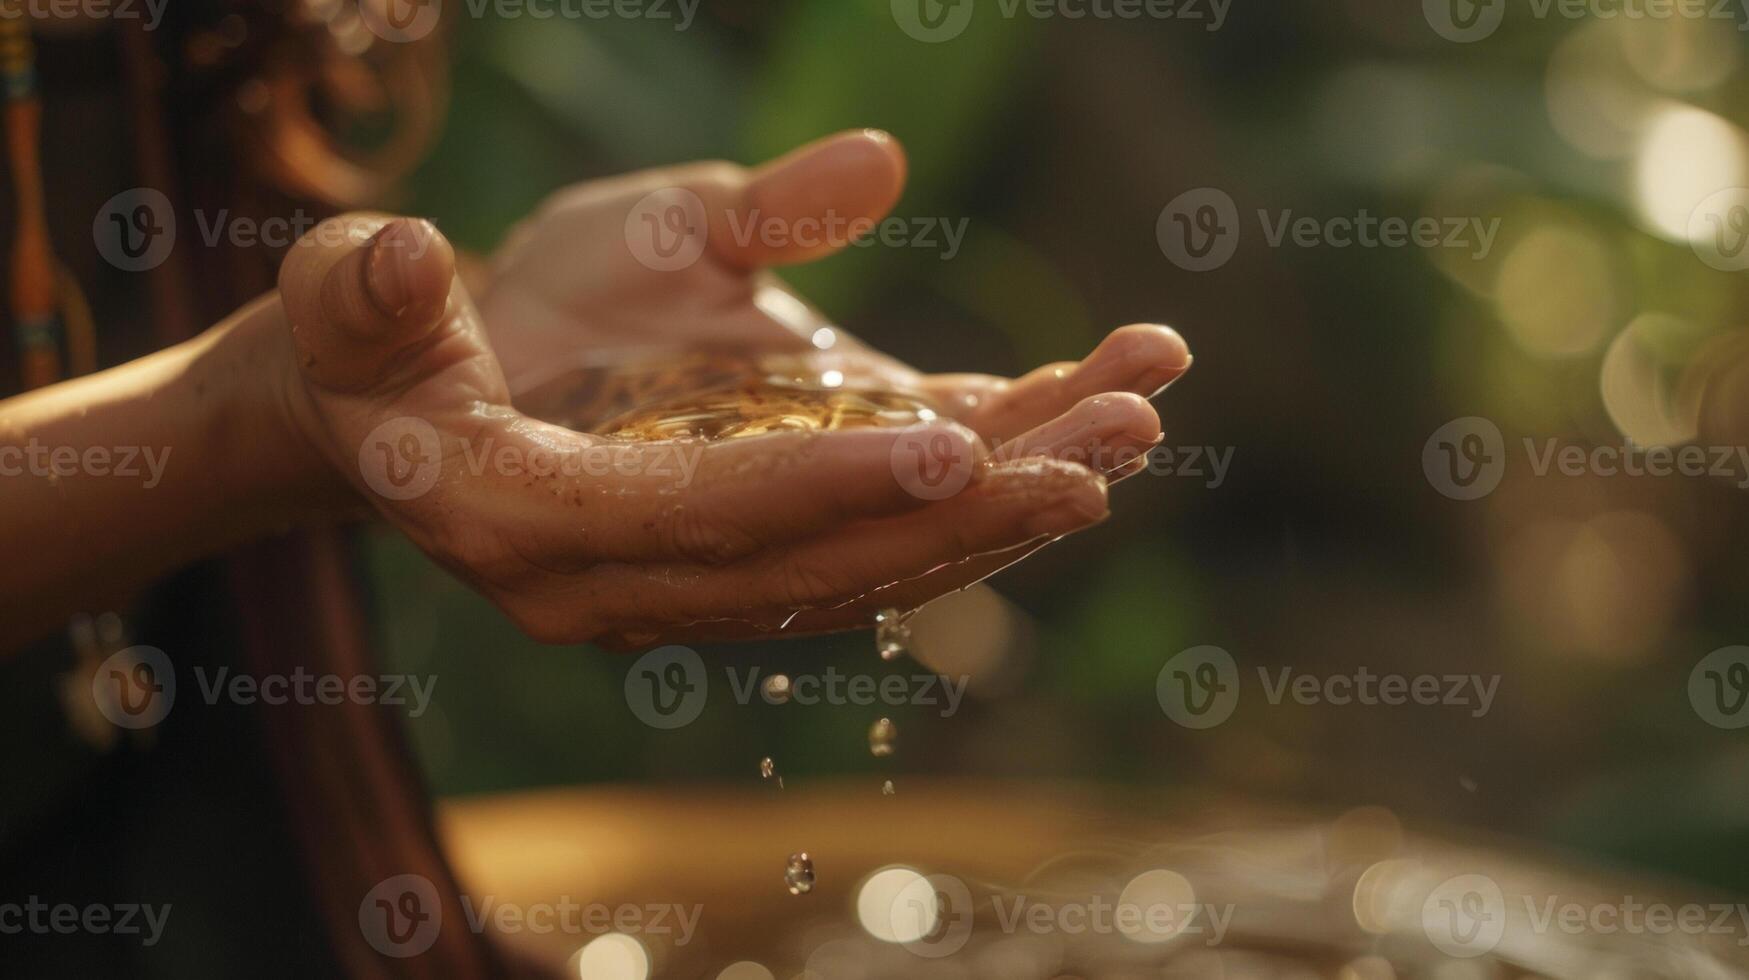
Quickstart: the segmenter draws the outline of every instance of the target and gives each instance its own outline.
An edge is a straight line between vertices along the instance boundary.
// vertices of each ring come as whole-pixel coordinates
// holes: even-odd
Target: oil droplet
[[[907,653],[911,638],[910,628],[902,619],[899,609],[890,608],[878,612],[875,618],[877,651],[883,660],[891,661]]]
[[[885,796],[889,796],[894,795],[895,791],[894,784],[890,779],[884,782],[882,789],[882,794]]]
[[[871,754],[878,758],[891,756],[894,751],[894,744],[897,734],[896,727],[890,719],[883,717],[874,723],[870,728],[868,737]]]
[[[811,857],[805,852],[798,852],[791,855],[788,860],[785,873],[785,883],[792,895],[800,895],[809,893],[815,885],[815,872]]]
[[[770,757],[765,757],[760,760],[759,768],[762,778],[769,779],[773,777],[775,773],[775,767],[774,760]]]
[[[768,676],[762,683],[762,694],[769,704],[783,704],[790,700],[792,692],[792,681],[787,675],[779,673]]]

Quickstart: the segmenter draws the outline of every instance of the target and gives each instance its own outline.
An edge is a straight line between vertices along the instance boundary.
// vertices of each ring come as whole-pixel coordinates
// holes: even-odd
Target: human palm
[[[989,574],[1040,543],[1097,522],[1105,515],[1105,462],[1131,457],[1159,440],[1159,419],[1146,399],[1189,367],[1184,341],[1164,327],[1134,326],[1117,331],[1083,362],[1048,365],[1014,381],[983,375],[925,375],[863,346],[795,297],[766,270],[771,266],[818,259],[845,243],[795,235],[777,245],[743,233],[754,217],[802,228],[809,217],[879,220],[904,185],[904,157],[889,137],[857,132],[822,141],[754,171],[711,162],[585,184],[559,193],[513,233],[496,258],[476,311],[460,279],[425,303],[374,303],[394,316],[428,321],[372,357],[330,356],[317,323],[334,304],[317,302],[293,320],[314,426],[348,458],[388,423],[412,414],[434,425],[445,467],[434,491],[411,503],[365,494],[415,541],[499,603],[532,635],[553,641],[598,640],[619,647],[865,626],[880,607],[911,608]],[[926,427],[933,446],[947,445],[968,470],[965,488],[943,500],[916,493],[899,471],[901,433],[874,430],[774,434],[704,446],[612,445],[635,464],[613,472],[524,479],[491,472],[451,477],[451,461],[484,439],[523,453],[587,454],[610,442],[530,418],[540,394],[581,369],[602,376],[651,362],[724,354],[797,358],[811,371],[839,371],[845,387],[904,390],[932,404],[945,418]],[[698,453],[697,480],[659,485],[646,464],[664,448]],[[309,274],[281,274],[288,309],[298,307],[297,292],[331,293],[332,266],[304,258]],[[640,235],[665,231],[669,248],[652,250]],[[421,267],[448,278],[454,258]]]

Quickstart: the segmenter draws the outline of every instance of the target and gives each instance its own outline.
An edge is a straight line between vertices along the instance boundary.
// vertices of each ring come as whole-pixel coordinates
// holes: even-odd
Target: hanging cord
[[[15,232],[10,270],[11,306],[15,335],[21,354],[22,381],[26,389],[54,383],[63,376],[62,339],[65,332],[69,366],[73,374],[89,373],[96,367],[95,331],[88,306],[73,277],[56,259],[49,235],[41,165],[41,104],[38,92],[34,51],[28,17],[15,0],[0,0],[0,77],[5,90],[4,129],[15,194]]]

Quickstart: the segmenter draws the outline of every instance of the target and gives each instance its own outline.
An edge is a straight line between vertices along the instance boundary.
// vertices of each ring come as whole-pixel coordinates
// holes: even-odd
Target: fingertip
[[[822,233],[814,241],[757,249],[753,259],[759,264],[804,261],[843,248],[866,235],[897,203],[907,177],[907,159],[897,140],[880,130],[851,130],[815,141],[759,168],[747,188],[745,208],[794,228],[803,220],[832,220],[830,234]]]
[[[367,294],[380,313],[392,321],[428,322],[440,312],[447,301],[455,273],[456,259],[454,248],[430,221],[412,218],[396,218],[387,223],[371,238],[366,258],[364,275]]]
[[[1077,411],[1085,411],[1091,427],[1112,434],[1109,438],[1126,436],[1137,442],[1151,445],[1161,435],[1161,421],[1157,410],[1148,399],[1134,392],[1108,392],[1088,397],[1077,407]]]

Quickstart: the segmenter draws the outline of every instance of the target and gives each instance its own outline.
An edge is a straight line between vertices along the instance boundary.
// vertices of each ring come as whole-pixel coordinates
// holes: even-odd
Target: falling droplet
[[[911,639],[910,627],[903,621],[899,609],[890,608],[881,611],[875,616],[877,650],[883,660],[891,661],[907,653]]]
[[[894,784],[890,779],[884,782],[882,789],[882,794],[885,796],[889,796],[894,795],[895,791]]]
[[[815,876],[814,866],[811,857],[805,852],[798,852],[791,855],[788,860],[785,873],[785,883],[792,895],[808,894],[814,886]]]
[[[762,683],[762,692],[764,697],[769,703],[782,704],[789,701],[792,693],[792,681],[787,675],[779,673],[768,676]]]
[[[762,778],[769,779],[773,777],[775,773],[775,767],[774,760],[770,757],[763,757],[759,763],[759,767]]]
[[[879,758],[891,756],[894,751],[894,744],[897,734],[896,727],[890,719],[883,717],[874,723],[870,728],[868,737],[871,754],[875,757]]]

